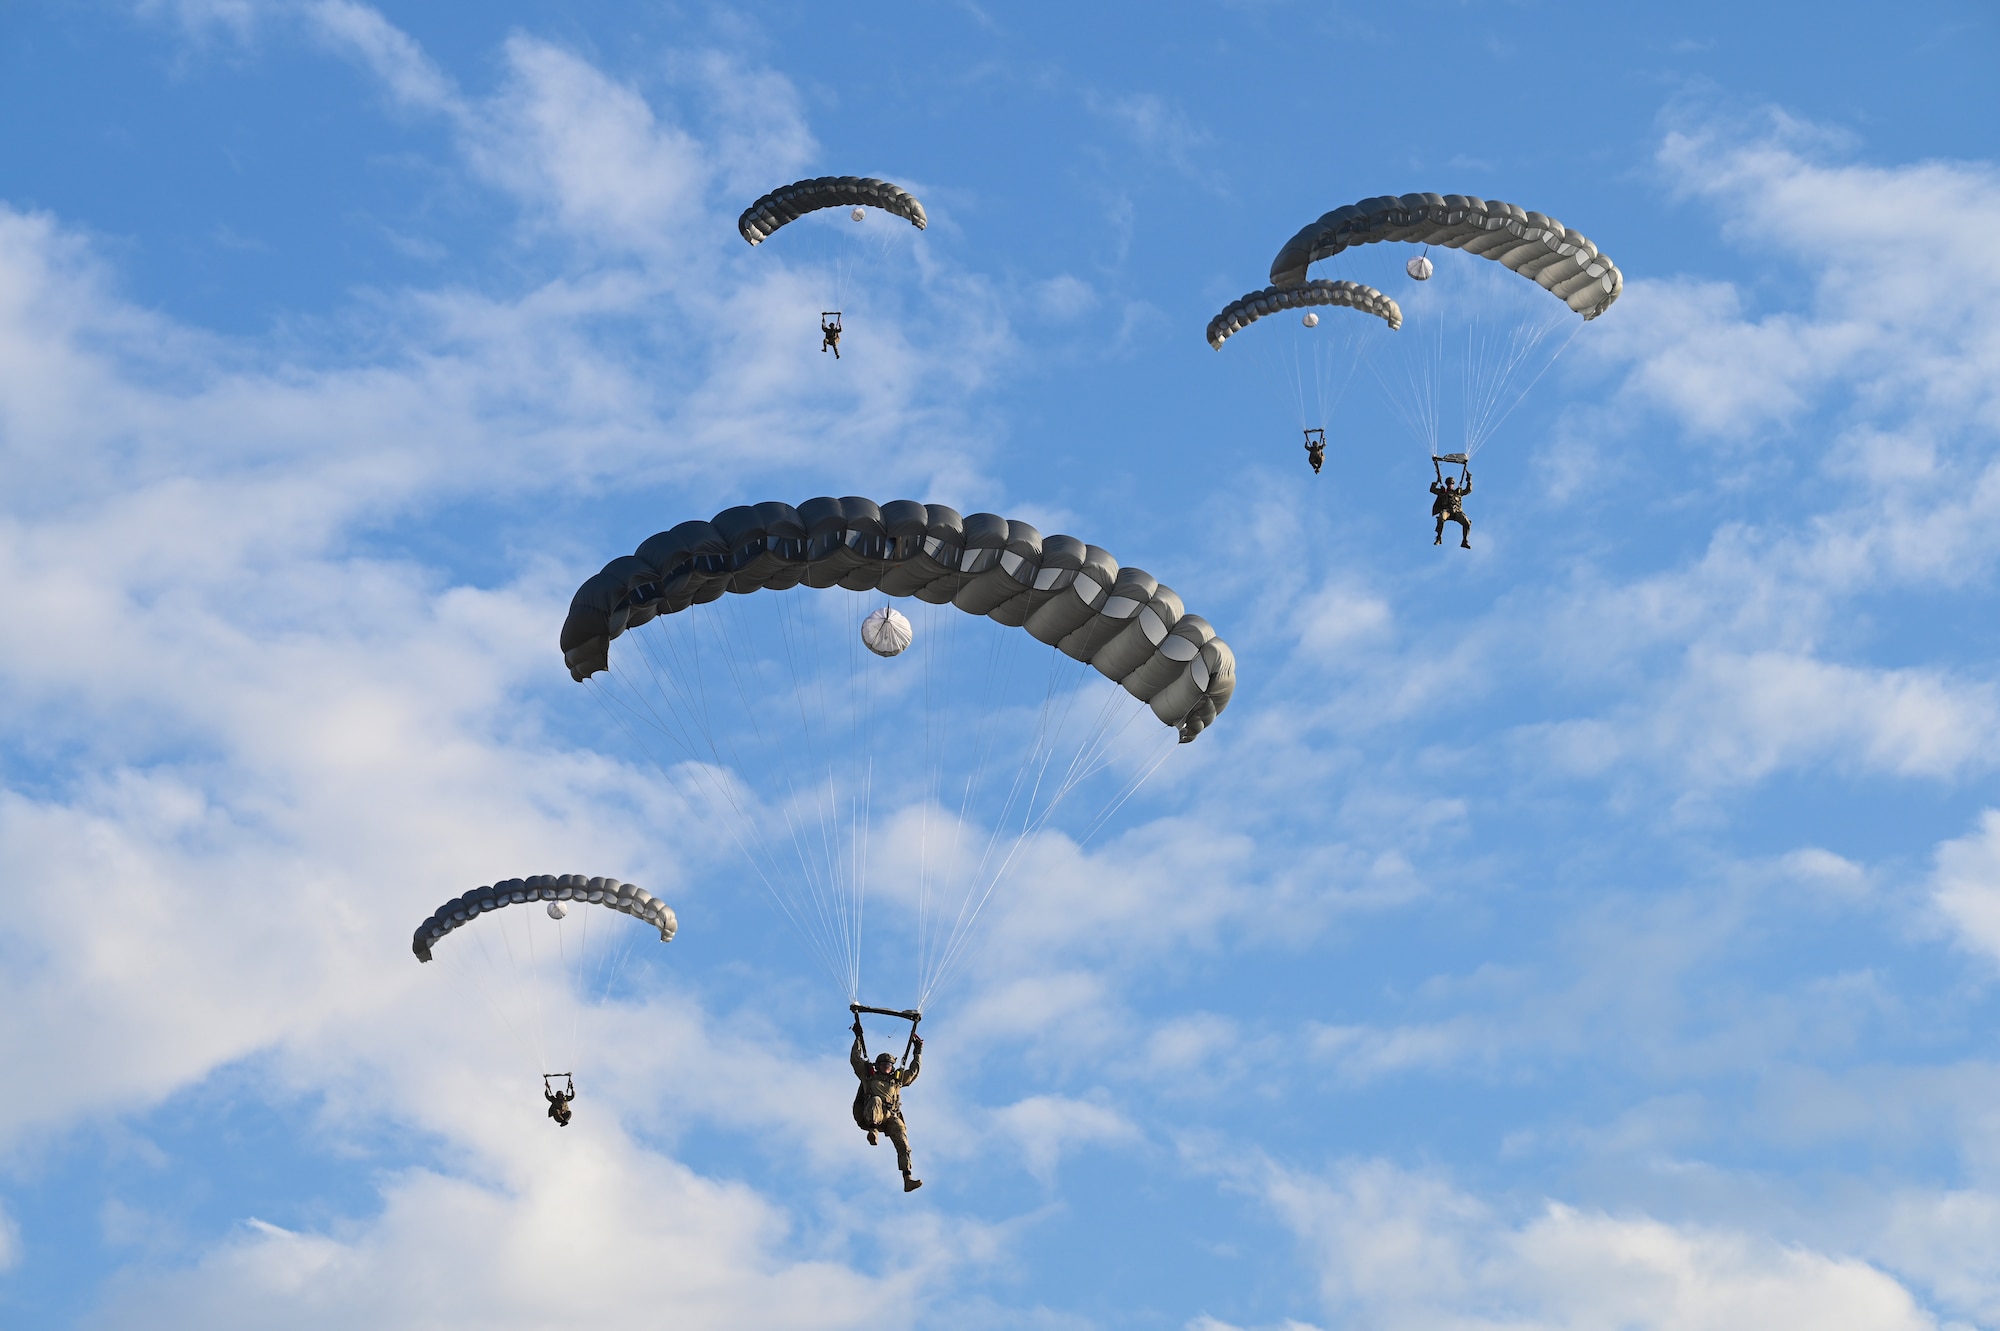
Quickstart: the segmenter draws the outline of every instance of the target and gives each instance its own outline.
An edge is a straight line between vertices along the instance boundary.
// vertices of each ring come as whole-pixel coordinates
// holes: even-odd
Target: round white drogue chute
[[[874,654],[881,657],[895,657],[911,645],[914,635],[910,621],[892,607],[882,607],[869,614],[862,623],[861,634],[864,645]]]

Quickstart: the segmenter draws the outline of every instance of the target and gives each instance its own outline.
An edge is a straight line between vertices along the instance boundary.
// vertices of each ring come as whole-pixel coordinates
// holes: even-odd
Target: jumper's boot
[[[922,1186],[922,1180],[913,1177],[906,1171],[903,1177],[903,1189],[906,1193],[914,1191]]]

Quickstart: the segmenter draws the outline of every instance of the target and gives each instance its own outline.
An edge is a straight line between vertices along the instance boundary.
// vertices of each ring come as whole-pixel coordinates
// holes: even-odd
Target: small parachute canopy
[[[771,191],[754,202],[739,216],[739,232],[747,242],[755,247],[785,225],[806,214],[820,209],[852,206],[858,221],[864,206],[878,208],[909,220],[920,231],[927,227],[926,211],[918,200],[899,187],[879,179],[845,176],[804,179]]]
[[[1301,321],[1304,327],[1311,328],[1317,327],[1320,321],[1317,313],[1309,310],[1302,318]]]
[[[1356,282],[1321,279],[1278,286],[1247,294],[1226,306],[1207,324],[1207,339],[1212,348],[1219,349],[1228,338],[1259,319],[1282,311],[1315,306],[1342,306],[1379,317],[1393,329],[1400,328],[1403,314],[1395,301],[1374,288]],[[1316,319],[1306,324],[1315,327]]]
[[[1405,266],[1406,272],[1414,281],[1427,281],[1433,276],[1434,266],[1431,260],[1425,255],[1419,255],[1409,260]]]
[[[571,874],[512,879],[472,890],[443,904],[417,928],[413,937],[413,952],[421,963],[432,960],[432,948],[448,934],[486,913],[512,905],[546,901],[550,916],[560,919],[566,912],[565,902],[598,904],[640,920],[658,929],[663,942],[671,941],[678,927],[673,910],[635,885],[608,878]]]
[[[1414,193],[1401,196],[1381,196],[1337,208],[1302,229],[1284,245],[1270,267],[1274,287],[1293,287],[1306,282],[1308,266],[1355,246],[1387,241],[1450,247],[1496,261],[1550,291],[1586,320],[1597,318],[1619,297],[1624,279],[1617,266],[1586,237],[1547,216],[1506,203],[1469,196]]]
[[[868,614],[861,627],[861,634],[864,644],[874,654],[883,657],[894,657],[909,647],[914,637],[914,631],[908,619],[893,608],[883,607]]]

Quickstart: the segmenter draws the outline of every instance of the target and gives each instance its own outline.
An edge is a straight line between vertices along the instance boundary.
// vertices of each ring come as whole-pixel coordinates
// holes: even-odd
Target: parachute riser
[[[901,1062],[904,1067],[908,1065],[918,1025],[923,1015],[919,1009],[895,1010],[850,1003],[849,1011],[856,1015],[858,1026],[860,1014],[865,1013],[905,1019],[911,1023],[909,1035]],[[865,1036],[862,1036],[864,1057],[866,1053]]]

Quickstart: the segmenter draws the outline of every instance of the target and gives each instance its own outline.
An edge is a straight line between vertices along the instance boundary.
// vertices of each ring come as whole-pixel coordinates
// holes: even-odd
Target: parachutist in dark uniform
[[[870,1145],[878,1144],[878,1135],[887,1135],[895,1147],[905,1193],[922,1187],[922,1180],[914,1177],[907,1131],[900,1104],[900,1089],[913,1083],[919,1076],[923,1037],[911,1036],[912,1055],[907,1067],[899,1070],[891,1053],[881,1052],[872,1063],[868,1061],[859,1015],[853,1025],[855,1038],[850,1054],[850,1063],[860,1083],[853,1104],[853,1116],[857,1125],[866,1131]]]
[[[1324,429],[1309,429],[1304,431],[1305,437],[1304,447],[1308,455],[1308,460],[1315,474],[1319,474],[1324,463],[1326,443]]]
[[[573,1079],[566,1076],[566,1088],[561,1091],[553,1091],[548,1084],[550,1078],[545,1076],[545,1097],[550,1104],[546,1114],[561,1127],[567,1127],[572,1117],[572,1112],[569,1106],[576,1096]]]
[[[821,327],[823,336],[822,353],[831,350],[838,360],[840,358],[839,343],[842,331],[840,311],[822,312]]]
[[[1472,483],[1468,469],[1465,474],[1465,485],[1460,489],[1456,478],[1444,477],[1429,488],[1435,497],[1431,512],[1436,519],[1436,538],[1433,544],[1441,544],[1443,528],[1447,521],[1459,524],[1462,530],[1461,547],[1469,549],[1470,522],[1462,507],[1462,500],[1472,492]]]

